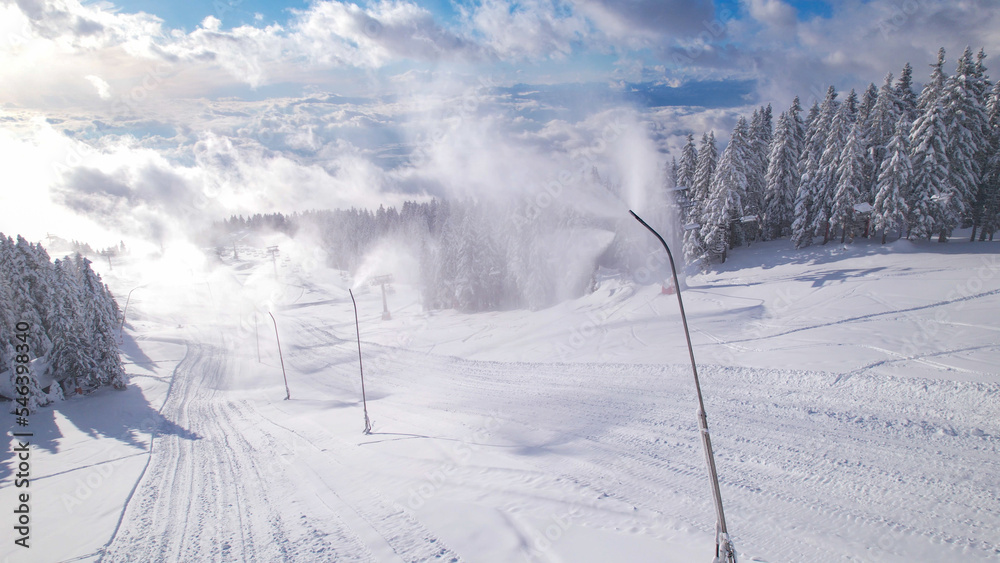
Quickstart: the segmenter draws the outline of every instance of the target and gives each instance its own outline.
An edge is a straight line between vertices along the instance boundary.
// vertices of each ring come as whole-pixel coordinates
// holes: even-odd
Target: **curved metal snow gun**
[[[290,400],[290,392],[287,380],[287,376],[283,362],[283,356],[280,345],[280,339],[278,335],[278,331],[276,323],[276,320],[273,315],[269,310],[268,313],[272,320],[274,327],[276,338],[277,345],[279,353],[279,357],[283,374],[283,377],[286,389],[286,396],[285,400]]]
[[[361,384],[363,403],[365,422],[364,434],[371,434],[372,428],[367,409],[363,373],[363,366],[361,352],[360,332],[356,302],[353,295],[353,291],[349,288],[349,293],[351,297],[354,308],[359,356],[359,366],[361,377]]]
[[[716,563],[737,563],[735,550],[728,533],[724,513],[718,477],[710,439],[703,399],[692,346],[675,265],[671,252],[665,240],[633,211],[629,210],[630,214],[656,237],[667,252],[678,302],[693,372],[698,401],[698,410],[697,415],[712,486],[712,490],[717,516]]]

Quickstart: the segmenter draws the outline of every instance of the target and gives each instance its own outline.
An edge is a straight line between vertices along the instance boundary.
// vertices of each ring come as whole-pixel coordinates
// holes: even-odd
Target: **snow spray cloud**
[[[373,277],[381,275],[393,275],[394,282],[411,285],[417,285],[420,281],[420,265],[416,258],[415,249],[405,240],[401,236],[382,240],[366,255],[354,273],[354,282],[351,289],[356,290]]]

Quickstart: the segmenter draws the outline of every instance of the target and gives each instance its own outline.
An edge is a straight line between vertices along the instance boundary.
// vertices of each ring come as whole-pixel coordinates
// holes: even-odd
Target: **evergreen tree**
[[[840,158],[857,115],[857,94],[852,90],[846,100],[839,106],[830,123],[814,184],[813,199],[814,218],[812,228],[816,235],[822,234],[824,244],[830,240],[831,222],[840,166]]]
[[[30,413],[49,403],[49,399],[40,387],[33,363],[18,362],[19,356],[27,355],[29,362],[39,355],[31,345],[36,340],[18,337],[17,324],[28,318],[25,307],[29,307],[34,313],[34,303],[25,303],[25,299],[29,298],[26,286],[25,271],[21,269],[20,252],[11,239],[0,233],[0,295],[0,371],[9,371],[11,387],[16,391],[27,391],[27,393],[19,393],[13,398],[22,400],[11,403],[11,413],[17,413],[19,408],[27,408]],[[32,335],[42,330],[41,325],[32,324],[28,334]],[[28,370],[18,374],[18,366],[25,366]],[[23,346],[27,343],[29,348],[26,354],[23,350]]]
[[[697,168],[697,151],[695,147],[694,138],[693,134],[687,134],[687,141],[682,150],[681,157],[678,167],[676,187],[691,189],[694,184],[694,180]]]
[[[95,371],[94,375],[97,385],[110,385],[117,389],[124,389],[127,383],[124,368],[121,362],[116,336],[121,322],[121,312],[108,288],[91,268],[89,260],[84,259],[83,279],[86,298],[85,303],[92,321],[90,329],[92,345],[91,354]]]
[[[707,231],[704,226],[704,214],[709,201],[711,183],[716,167],[718,154],[713,131],[703,135],[698,153],[697,165],[693,184],[690,195],[691,207],[688,214],[688,224],[685,228],[683,245],[686,262],[691,263],[706,255],[704,235]]]
[[[949,166],[949,194],[939,202],[937,219],[940,227],[939,241],[945,242],[952,231],[963,223],[973,224],[974,207],[982,177],[981,164],[983,160],[982,152],[986,145],[988,136],[988,118],[981,96],[982,89],[979,83],[971,49],[967,47],[959,61],[955,75],[947,79],[944,89],[940,95],[940,104],[943,108],[948,141],[946,146]]]
[[[799,160],[800,181],[795,200],[794,217],[792,228],[792,241],[797,249],[812,245],[813,225],[816,215],[816,197],[823,184],[820,172],[820,165],[831,123],[840,106],[836,99],[838,95],[834,87],[830,86],[821,106],[814,105],[811,111],[802,154]]]
[[[938,218],[942,215],[939,210],[942,200],[948,198],[951,191],[949,184],[949,165],[947,153],[948,133],[943,108],[936,102],[928,106],[913,125],[910,138],[913,181],[907,204],[909,211],[907,223],[910,230],[909,234],[917,238],[929,238],[940,226]]]
[[[754,112],[749,129],[747,181],[747,191],[744,208],[746,214],[758,216],[758,225],[762,224],[760,220],[765,212],[766,174],[768,166],[770,145],[773,137],[772,116],[772,109],[769,105]],[[752,241],[755,235],[748,233]]]
[[[983,219],[988,191],[989,160],[993,139],[988,108],[989,81],[986,77],[986,52],[980,49],[975,62],[972,61],[972,49],[967,47],[959,60],[956,73],[948,82],[943,102],[949,111],[949,134],[952,140],[963,139],[954,146],[948,148],[952,150],[949,155],[953,183],[961,187],[966,196],[966,203],[963,224],[972,226],[970,242],[976,240],[976,234]]]
[[[867,124],[877,102],[879,89],[871,82],[862,95],[858,110],[857,120],[865,124]]]
[[[748,183],[747,174],[752,156],[749,135],[749,127],[745,119],[741,116],[732,134],[730,141],[720,159],[711,184],[709,201],[704,214],[706,262],[724,262],[729,249],[741,243],[743,237],[740,220],[744,214],[743,200],[746,196]]]
[[[985,193],[983,197],[982,226],[979,237],[980,241],[993,240],[994,234],[1000,225],[1000,81],[994,84],[988,99],[987,112],[989,125],[988,129],[989,133],[984,179]]]
[[[892,85],[893,76],[890,72],[886,76],[878,95],[875,105],[864,123],[869,169],[867,169],[865,188],[861,191],[863,201],[873,202],[877,191],[876,185],[883,161],[886,157],[890,140],[893,136],[896,125],[902,113],[896,96],[896,92]]]
[[[26,240],[18,236],[17,243],[13,245],[8,257],[10,260],[8,269],[13,310],[16,318],[21,322],[26,322],[32,327],[28,343],[33,354],[44,354],[49,348],[51,344],[44,330],[44,325],[32,290],[38,276],[32,270],[33,261],[30,255],[29,245]]]
[[[909,143],[910,127],[904,114],[899,116],[894,133],[887,147],[887,153],[881,164],[877,184],[877,191],[872,213],[872,231],[882,230],[882,241],[884,245],[889,230],[904,226],[908,213],[906,197],[912,177]]]
[[[82,296],[79,280],[72,261],[67,259],[55,261],[56,279],[60,290],[57,294],[53,309],[53,349],[49,357],[48,371],[66,392],[74,393],[88,382],[96,369],[96,365],[87,353],[90,344],[87,332],[88,328],[84,323]]]
[[[908,123],[913,123],[916,119],[918,114],[917,105],[917,97],[913,89],[912,72],[912,66],[907,62],[902,70],[895,87],[895,98],[897,105],[897,113],[906,117]]]
[[[940,48],[938,52],[938,58],[936,63],[931,65],[932,69],[929,80],[924,86],[917,100],[917,109],[918,115],[927,111],[929,107],[935,104],[939,101],[945,90],[948,77],[944,70],[945,56],[945,52],[944,48]]]
[[[864,157],[861,135],[861,128],[857,122],[852,127],[839,159],[838,180],[831,210],[831,229],[842,228],[841,243],[849,236],[854,237],[853,228],[854,206],[861,201],[861,193],[860,188],[865,180]]]
[[[797,125],[798,97],[788,112],[783,112],[779,117],[772,144],[766,178],[766,186],[765,209],[763,223],[764,236],[769,239],[790,235],[794,214],[795,198],[799,185],[798,158],[802,151],[801,120]]]
[[[716,168],[718,156],[718,152],[713,130],[703,136],[700,148],[698,152],[698,163],[694,178],[694,194],[693,198],[697,201],[707,201],[710,189],[710,184]]]

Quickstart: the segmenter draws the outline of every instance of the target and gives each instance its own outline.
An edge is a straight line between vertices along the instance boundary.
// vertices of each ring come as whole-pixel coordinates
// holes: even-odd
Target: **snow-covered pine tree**
[[[40,313],[42,307],[36,302],[32,286],[38,283],[38,275],[33,270],[34,259],[29,243],[19,235],[8,257],[8,273],[14,312],[18,322],[26,322],[32,327],[29,337],[29,345],[33,356],[38,357],[45,354],[51,348],[51,343],[44,329],[45,324]]]
[[[703,135],[700,147],[698,153],[698,163],[694,179],[694,199],[704,202],[707,201],[710,190],[711,181],[717,165],[718,155],[718,151],[713,130]]]
[[[805,120],[805,130],[810,131],[813,127],[819,117],[821,111],[820,106],[818,101],[814,101],[813,105],[811,106],[809,111]],[[829,90],[828,93],[829,96]]]
[[[982,215],[982,226],[979,237],[979,241],[993,240],[994,234],[1000,225],[1000,81],[994,84],[988,99],[987,109],[990,137],[986,162],[984,205]]]
[[[830,85],[822,105],[814,105],[810,111],[802,155],[799,160],[799,169],[800,181],[795,200],[794,217],[792,225],[792,242],[797,249],[812,245],[813,231],[813,224],[816,214],[816,194],[821,187],[820,166],[830,125],[840,106],[836,99],[838,95],[834,87]]]
[[[864,180],[858,188],[861,195],[861,201],[872,202],[874,197],[874,184],[877,171],[870,133],[870,123],[878,98],[878,88],[871,82],[864,92],[859,106],[856,121],[861,124],[859,140],[862,150],[862,157],[864,172]]]
[[[13,299],[10,289],[12,282],[8,276],[7,267],[11,258],[7,257],[13,252],[13,246],[9,238],[0,233],[0,373],[12,368],[15,352],[13,336],[15,332],[15,327],[17,322],[13,308]]]
[[[675,187],[691,189],[693,187],[695,174],[697,169],[697,161],[698,155],[694,140],[693,134],[688,134],[686,143],[682,149],[681,156],[678,166],[677,178]]]
[[[947,153],[948,133],[943,109],[938,101],[926,107],[912,127],[910,140],[913,180],[907,203],[909,214],[907,221],[910,236],[918,238],[929,238],[935,232],[939,231],[939,207],[941,200],[951,192],[949,184],[949,166]]]
[[[831,239],[831,222],[840,166],[840,159],[852,127],[857,117],[857,95],[853,89],[845,101],[839,106],[830,123],[814,184],[813,201],[814,217],[812,227],[814,234],[818,235],[822,234],[824,245]]]
[[[688,216],[688,224],[685,228],[684,237],[684,250],[686,263],[692,263],[705,255],[704,235],[706,231],[704,227],[704,213],[708,204],[711,183],[717,163],[718,154],[713,131],[703,134],[698,152],[697,165],[693,183],[689,197],[692,204]]]
[[[22,260],[23,274],[42,325],[36,328],[44,334],[43,342],[47,345],[32,351],[36,356],[40,357],[48,353],[51,347],[48,335],[50,331],[49,317],[51,304],[53,300],[54,282],[54,274],[52,263],[48,254],[40,244],[32,244],[19,235],[16,246]]]
[[[929,80],[924,86],[917,100],[917,110],[918,114],[922,113],[927,111],[928,107],[937,103],[940,99],[944,92],[948,77],[944,70],[945,58],[945,51],[943,47],[938,50],[937,62],[931,65],[932,69]]]
[[[110,291],[90,266],[89,260],[84,259],[83,286],[86,297],[86,304],[93,322],[91,326],[92,360],[96,370],[95,376],[99,385],[111,385],[117,389],[125,389],[127,383],[124,367],[121,361],[116,338],[121,320],[121,313]]]
[[[763,231],[765,239],[773,239],[789,235],[794,217],[795,199],[799,182],[798,160],[802,152],[802,125],[797,114],[801,110],[797,96],[790,109],[780,115],[772,142],[766,178],[765,199],[765,208],[763,220]]]
[[[893,75],[888,73],[878,93],[875,105],[864,124],[864,129],[866,136],[866,151],[869,156],[871,166],[866,186],[862,191],[863,201],[873,202],[877,191],[875,187],[880,173],[882,162],[886,157],[888,145],[894,133],[895,128],[901,114],[895,90],[892,85]]]
[[[435,285],[426,289],[430,292],[429,298],[425,300],[430,303],[432,308],[439,309],[457,308],[456,296],[457,292],[456,281],[459,270],[457,260],[462,234],[460,230],[464,214],[464,205],[458,202],[454,202],[449,205],[449,212],[443,219],[441,235],[436,257],[437,273]]]
[[[18,354],[17,346],[26,343],[16,338],[16,324],[26,322],[31,326],[27,343],[29,347],[29,361],[43,355],[39,352],[52,344],[45,333],[39,312],[40,307],[34,299],[32,288],[38,281],[39,273],[32,270],[34,263],[31,246],[19,235],[17,243],[0,233],[0,268],[3,272],[0,282],[5,285],[3,313],[0,319],[0,355],[5,361],[0,366],[0,370],[10,370],[10,382],[14,388],[22,386],[27,388],[27,405],[14,403],[12,407],[26,406],[32,412],[39,407],[47,404],[51,401],[42,390],[34,366],[30,363],[28,373],[17,374],[16,365],[26,365],[16,362]]]
[[[9,372],[11,387],[15,389],[23,385],[27,387],[26,404],[12,403],[11,412],[16,412],[17,408],[27,407],[32,412],[50,402],[41,389],[34,369],[30,367],[27,373],[18,374],[16,366],[25,364],[16,362],[18,352],[16,346],[25,344],[16,337],[16,325],[23,320],[22,314],[16,305],[13,290],[15,283],[20,284],[20,280],[14,280],[18,274],[15,264],[16,247],[12,240],[0,233],[0,372]],[[30,349],[29,359],[37,355]]]
[[[863,93],[858,108],[857,120],[864,124],[867,124],[870,117],[877,102],[878,96],[878,88],[872,83],[870,83]],[[861,133],[865,133],[864,129]],[[861,136],[866,138],[866,135]]]
[[[913,123],[918,115],[917,104],[917,97],[913,89],[912,71],[912,67],[908,61],[902,69],[900,76],[895,86],[895,98],[897,105],[897,112],[905,117],[909,123]]]
[[[981,138],[978,142],[978,149],[976,157],[979,172],[978,179],[974,188],[974,197],[970,203],[969,220],[972,224],[972,231],[970,237],[970,242],[975,241],[984,217],[989,191],[990,161],[995,133],[992,127],[989,109],[990,90],[991,84],[986,74],[985,60],[987,56],[984,49],[980,49],[976,57],[976,62],[971,65],[971,69],[967,74],[967,85],[971,93],[979,102],[982,108],[982,125]]]
[[[744,210],[746,214],[761,217],[765,209],[766,175],[769,159],[770,144],[773,136],[772,117],[772,109],[770,104],[755,111],[751,120],[749,130],[749,156],[747,172],[747,191],[744,203]],[[753,238],[753,233],[747,233]]]
[[[705,222],[702,227],[705,231],[706,262],[724,262],[729,249],[742,243],[742,231],[739,221],[744,214],[743,201],[746,195],[748,181],[747,174],[751,157],[750,152],[749,127],[742,115],[735,126],[729,143],[723,152],[712,180],[709,199],[703,218]]]
[[[981,97],[982,88],[978,81],[971,48],[967,47],[958,61],[956,73],[946,80],[940,103],[944,110],[948,137],[947,149],[948,153],[950,195],[943,198],[938,204],[939,242],[946,242],[953,230],[963,224],[971,224],[973,220],[973,209],[982,176],[982,153],[988,137],[988,118]]]
[[[860,188],[865,181],[865,165],[860,122],[855,122],[851,129],[839,159],[839,168],[837,172],[837,184],[831,208],[831,229],[842,228],[841,240],[842,244],[848,236],[853,239],[854,235],[854,207],[862,199]]]
[[[886,242],[887,232],[897,227],[902,228],[906,221],[908,213],[906,198],[912,176],[909,144],[910,126],[904,115],[900,115],[893,135],[888,143],[886,156],[882,161],[876,187],[876,195],[872,213],[872,231],[882,231],[882,244]]]
[[[85,327],[82,321],[82,304],[80,300],[81,293],[77,277],[71,259],[55,260],[56,281],[58,289],[53,307],[53,348],[48,359],[48,371],[66,393],[72,394],[83,385],[94,368],[91,358],[86,352],[89,344]]]

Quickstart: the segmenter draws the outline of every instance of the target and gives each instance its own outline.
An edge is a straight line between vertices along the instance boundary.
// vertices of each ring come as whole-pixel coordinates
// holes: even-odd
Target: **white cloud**
[[[749,12],[753,18],[774,28],[783,30],[787,30],[795,27],[797,20],[797,14],[795,9],[782,0],[746,0]]]
[[[213,16],[209,15],[201,22],[201,27],[207,30],[212,31],[218,31],[221,27],[221,20]]]
[[[513,59],[564,58],[572,52],[574,42],[583,40],[588,33],[589,26],[583,17],[573,13],[552,0],[531,0],[516,2],[508,0],[485,0],[471,11],[466,11],[464,15],[472,31],[482,36],[485,45],[501,59]]]
[[[86,75],[84,78],[93,85],[96,90],[99,97],[103,100],[107,100],[111,98],[111,89],[109,84],[101,78],[95,75]]]

